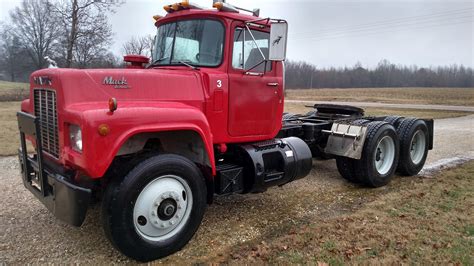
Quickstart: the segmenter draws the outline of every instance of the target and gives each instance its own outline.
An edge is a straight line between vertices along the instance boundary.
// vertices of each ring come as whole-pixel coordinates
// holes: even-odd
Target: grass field
[[[18,101],[27,97],[29,93],[29,84],[27,83],[18,83],[14,82],[0,81],[0,101]]]
[[[297,90],[287,90],[287,99],[300,100],[331,101],[380,102],[387,103],[430,104],[449,105],[474,106],[474,88],[364,88],[362,89],[319,89]]]
[[[11,155],[16,154],[17,150],[19,146],[19,139],[18,126],[16,118],[16,114],[20,109],[20,102],[0,102],[0,138],[0,155]]]
[[[409,109],[386,108],[364,108],[366,116],[376,116],[397,115],[407,117],[431,118],[433,119],[450,118],[463,116],[473,114],[472,112],[454,111],[429,110]],[[313,109],[312,108],[306,107],[304,103],[285,103],[285,112],[300,114],[304,114]]]
[[[472,161],[460,167],[443,172],[432,178],[422,178],[407,182],[397,184],[397,190],[378,197],[355,212],[331,218],[318,217],[302,226],[294,226],[273,234],[263,239],[235,247],[228,257],[224,260],[224,264],[259,264],[263,263],[278,264],[317,264],[326,263],[330,265],[359,264],[412,264],[430,265],[435,264],[474,265],[474,178],[474,162]]]

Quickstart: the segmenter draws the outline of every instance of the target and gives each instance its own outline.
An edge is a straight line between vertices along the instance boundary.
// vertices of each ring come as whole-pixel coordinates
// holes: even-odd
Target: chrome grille
[[[59,158],[59,150],[58,129],[57,106],[56,96],[56,92],[52,90],[44,89],[34,89],[34,105],[35,115],[39,118],[40,122],[41,134],[41,138],[43,151],[55,157],[55,158]]]

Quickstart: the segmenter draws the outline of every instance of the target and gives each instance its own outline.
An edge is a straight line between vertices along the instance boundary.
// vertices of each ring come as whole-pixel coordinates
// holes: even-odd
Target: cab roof
[[[206,18],[204,17],[217,18],[226,18],[243,22],[248,21],[262,20],[257,22],[253,22],[256,24],[266,25],[270,25],[269,21],[268,21],[263,18],[250,15],[242,13],[224,11],[220,11],[215,9],[185,9],[183,10],[175,11],[170,13],[156,21],[155,25],[157,25],[173,20],[177,18],[192,17],[199,17]]]

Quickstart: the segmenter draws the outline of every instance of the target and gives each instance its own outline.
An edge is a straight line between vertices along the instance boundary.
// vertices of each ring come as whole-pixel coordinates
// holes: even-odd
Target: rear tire
[[[355,183],[358,183],[359,181],[356,176],[355,171],[355,160],[351,158],[338,156],[337,158],[336,156],[336,163],[338,171],[341,176],[348,181]]]
[[[343,178],[351,182],[358,183],[361,181],[357,178],[355,171],[355,164],[357,160],[351,158],[339,156],[337,156],[336,159],[336,163],[338,171]],[[370,122],[369,120],[362,119],[358,119],[351,122],[351,125],[356,125],[358,126],[366,124]]]
[[[428,153],[428,138],[429,134],[427,125],[423,120],[412,118],[407,118],[401,122],[397,130],[400,141],[400,159],[397,170],[401,174],[407,176],[412,176],[418,174],[424,166]]]
[[[105,233],[107,237],[117,249],[127,256],[140,261],[146,262],[167,256],[179,250],[187,244],[198,228],[202,220],[206,205],[206,188],[205,181],[201,173],[194,163],[179,155],[165,154],[152,157],[140,163],[121,180],[114,180],[107,188],[102,207],[102,220]]]
[[[367,134],[362,153],[361,159],[355,161],[355,168],[356,178],[368,186],[373,187],[380,187],[389,183],[397,167],[399,154],[399,142],[397,134],[393,126],[386,122],[380,121],[369,122],[367,129]]]
[[[397,129],[399,125],[403,119],[403,117],[399,116],[387,116],[383,121],[387,122],[392,125]]]

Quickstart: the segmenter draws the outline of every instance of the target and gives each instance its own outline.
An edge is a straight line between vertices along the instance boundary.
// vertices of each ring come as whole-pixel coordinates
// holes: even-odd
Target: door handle
[[[271,82],[266,84],[268,85],[266,86],[276,87],[280,84],[276,82]]]

